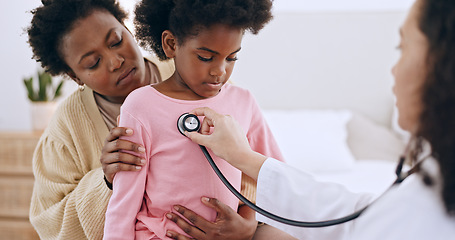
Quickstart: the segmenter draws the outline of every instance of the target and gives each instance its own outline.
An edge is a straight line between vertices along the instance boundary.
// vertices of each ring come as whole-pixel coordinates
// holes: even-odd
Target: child
[[[227,83],[231,74],[240,49],[244,32],[248,30],[255,34],[271,19],[271,0],[246,1],[228,0],[197,1],[191,0],[143,0],[136,9],[137,36],[143,46],[151,47],[160,59],[174,58],[176,71],[169,79],[157,84],[140,88],[130,94],[122,105],[119,126],[131,127],[135,132],[129,140],[145,146],[144,157],[147,163],[140,172],[118,172],[113,180],[113,193],[107,209],[104,237],[108,239],[164,239],[169,229],[183,233],[174,223],[164,216],[169,212],[177,212],[171,207],[176,204],[181,204],[193,210],[209,221],[215,220],[217,212],[201,204],[200,197],[205,196],[218,198],[233,209],[237,210],[239,201],[222,183],[211,168],[199,147],[179,132],[176,125],[180,115],[197,107],[206,106],[236,118],[246,132],[251,148],[263,154],[283,160],[279,149],[253,97],[248,91]],[[216,163],[223,173],[236,188],[240,189],[241,173],[219,158],[215,158]]]

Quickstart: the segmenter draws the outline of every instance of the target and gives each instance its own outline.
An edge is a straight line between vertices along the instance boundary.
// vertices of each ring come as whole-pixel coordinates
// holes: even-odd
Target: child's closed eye
[[[231,57],[227,58],[227,61],[232,61],[233,62],[238,60],[238,58],[236,55],[235,57]]]
[[[209,61],[213,60],[213,57],[207,58],[208,57],[203,57],[199,55],[198,54],[198,59],[205,62],[209,62]]]

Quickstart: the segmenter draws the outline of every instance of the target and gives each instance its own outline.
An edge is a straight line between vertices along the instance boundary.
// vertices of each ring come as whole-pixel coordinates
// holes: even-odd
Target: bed
[[[388,128],[375,123],[361,114],[347,109],[299,109],[297,110],[264,110],[263,113],[282,151],[287,163],[312,174],[319,180],[336,182],[345,186],[353,192],[368,192],[377,196],[387,189],[395,178],[394,174],[397,160],[404,148],[404,140],[392,130]]]

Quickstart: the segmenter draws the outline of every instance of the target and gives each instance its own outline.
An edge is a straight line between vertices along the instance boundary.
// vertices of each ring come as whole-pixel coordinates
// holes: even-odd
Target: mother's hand
[[[202,198],[202,202],[207,206],[216,210],[217,216],[214,222],[210,222],[198,215],[194,212],[180,205],[176,206],[176,210],[192,223],[190,224],[181,217],[173,213],[169,213],[165,216],[174,222],[186,233],[195,239],[202,240],[211,240],[215,239],[220,240],[250,240],[253,236],[257,227],[257,222],[251,209],[246,206],[245,205],[239,208],[239,213],[237,213],[228,206],[213,198]],[[191,238],[170,230],[166,233],[168,237],[179,240],[186,240]]]
[[[129,141],[120,139],[120,137],[125,136],[129,136],[133,134],[133,132],[131,129],[122,127],[116,127],[111,130],[110,133],[106,139],[105,142],[100,159],[102,166],[106,179],[110,183],[112,183],[114,177],[117,172],[122,171],[139,171],[144,164],[145,166],[145,160],[130,153],[125,152],[121,150],[124,150],[130,151],[135,153],[139,156],[142,156],[145,150],[143,146],[137,144]]]

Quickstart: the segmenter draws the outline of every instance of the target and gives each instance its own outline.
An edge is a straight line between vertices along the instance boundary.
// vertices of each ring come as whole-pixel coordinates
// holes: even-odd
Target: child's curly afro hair
[[[162,48],[161,41],[162,32],[169,29],[177,38],[178,44],[182,44],[188,36],[197,35],[198,29],[210,27],[215,24],[224,24],[257,34],[272,18],[271,10],[272,6],[272,0],[142,0],[137,6],[135,10],[135,16],[136,36],[141,47],[153,50],[162,61],[167,58]]]

